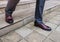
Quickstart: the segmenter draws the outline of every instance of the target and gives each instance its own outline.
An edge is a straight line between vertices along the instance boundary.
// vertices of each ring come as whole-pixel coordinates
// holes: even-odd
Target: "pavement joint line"
[[[56,42],[50,38],[49,39],[54,42]]]
[[[1,30],[5,28],[15,24],[20,22],[27,18],[31,17],[30,16],[23,18],[23,19],[16,22],[10,25],[10,24],[4,27],[0,28],[0,30]]]
[[[21,42],[19,41],[24,40],[22,39],[16,42]]]
[[[32,31],[32,32],[27,35],[28,36],[23,37],[24,39],[33,33],[35,31]],[[30,30],[31,30],[31,29],[30,28]]]
[[[47,39],[49,38],[48,37],[56,30],[52,31],[51,32],[43,41],[43,42]],[[50,38],[49,39],[52,40],[54,42],[56,42]]]
[[[48,36],[46,36],[46,38],[42,41],[44,42],[50,35],[53,31],[52,30]]]
[[[39,34],[40,35],[46,37],[44,38],[48,38],[46,36],[42,34],[37,32],[38,31],[32,30],[34,31],[25,37],[24,38],[24,39],[30,35],[34,32]],[[26,40],[28,41],[27,38]]]
[[[28,40],[24,38],[24,40],[27,40],[25,41],[30,42]]]
[[[53,32],[52,30],[48,36],[47,36],[45,40],[52,34],[55,30]]]
[[[57,6],[58,9],[58,6],[60,6],[60,5],[58,5],[55,6],[44,11],[48,11],[48,10],[50,11],[44,15],[48,15],[47,14],[50,13],[56,9]],[[53,9],[52,11],[50,10]]]
[[[0,36],[1,37],[11,32],[12,31],[17,30],[15,29],[13,30],[12,30],[9,32],[5,34]],[[26,25],[24,23],[21,27],[20,25],[20,28]],[[11,26],[10,24],[8,27]],[[20,22],[19,20],[18,24]],[[4,28],[3,27],[3,29],[4,29]],[[18,28],[17,27],[17,29],[18,29]],[[1,28],[1,30],[2,30],[2,29]]]
[[[21,22],[23,20],[19,20],[21,21],[18,21],[10,25],[10,24],[1,28],[0,29],[1,30],[5,28],[15,24]]]
[[[42,42],[43,42],[47,39],[49,39],[54,42],[56,42],[50,38],[46,37]]]
[[[46,39],[47,39],[47,36],[43,35],[44,34],[38,33],[38,32],[34,30],[36,32],[40,35],[45,37],[46,38],[42,40],[42,42]]]
[[[44,42],[47,38],[47,37],[43,40],[41,41]]]
[[[48,37],[34,30],[32,31],[35,32],[42,36],[46,37]]]
[[[60,25],[59,23],[58,25],[49,21],[47,21],[58,26]]]
[[[34,30],[32,31],[35,32],[36,32],[40,35],[42,35],[46,37],[46,36]],[[31,30],[33,29],[30,29],[30,27],[25,26],[28,28]]]
[[[49,36],[45,36],[47,37],[42,41],[44,42],[44,40],[46,40],[52,33],[53,32],[57,29],[58,25],[55,30],[51,31],[48,35]],[[50,39],[53,41],[51,38]]]

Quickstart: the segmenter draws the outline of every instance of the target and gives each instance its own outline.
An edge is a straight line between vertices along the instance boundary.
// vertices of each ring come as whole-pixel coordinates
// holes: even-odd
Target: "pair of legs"
[[[36,0],[36,4],[35,17],[35,23],[34,21],[35,25],[36,26],[40,27],[44,29],[49,28],[50,31],[51,29],[49,27],[44,24],[43,23],[42,16],[44,7],[45,1],[46,0]],[[6,18],[6,22],[11,23],[11,19],[13,23],[12,14],[15,9],[17,4],[20,0],[8,0],[8,2],[7,6],[5,10]],[[9,17],[10,15],[11,17],[12,18]],[[9,19],[10,19],[10,20],[9,21]]]
[[[42,17],[43,11],[45,0],[37,0],[36,3],[36,7],[35,16],[35,20],[40,23],[41,22],[42,24]],[[7,6],[5,10],[6,14],[12,14],[15,9],[17,4],[20,0],[15,0],[17,1],[13,0],[8,0],[8,2]]]

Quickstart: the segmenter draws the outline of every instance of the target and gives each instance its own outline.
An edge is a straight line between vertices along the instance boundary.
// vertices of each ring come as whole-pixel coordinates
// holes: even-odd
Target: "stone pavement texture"
[[[0,42],[60,42],[60,6],[59,6],[56,8],[52,12],[49,12],[48,14],[43,15],[43,20],[46,25],[50,26],[52,28],[52,31],[48,32],[48,31],[45,31],[39,28],[34,26],[34,22],[32,21],[32,22],[30,22],[30,23],[18,29],[10,32],[8,34],[4,35],[4,36],[0,37]],[[56,3],[60,4],[59,2],[56,1],[53,2],[51,0],[52,4],[47,5],[47,3],[46,4],[47,6],[50,8],[49,6],[53,7],[53,5],[55,6],[55,5],[58,5]],[[4,11],[3,10],[0,11],[1,15]],[[16,15],[14,16],[16,18],[20,17],[20,16],[16,17]],[[16,11],[19,10],[20,7]],[[23,15],[26,16],[27,14]],[[33,8],[31,8],[32,10]],[[46,10],[47,8],[45,8]],[[47,2],[50,3],[50,2]],[[53,4],[53,3],[55,3]],[[22,15],[21,16],[22,17]],[[16,20],[17,21],[17,20]],[[1,22],[0,22],[1,23]]]
[[[35,3],[35,0],[32,1],[25,1],[25,2],[23,1],[23,2],[21,2],[17,5],[17,7],[16,7],[16,11],[13,13],[14,23],[16,23],[16,24],[13,25],[12,26],[6,23],[4,18],[5,16],[4,15],[5,15],[5,11],[4,11],[4,8],[6,4],[6,1],[4,1],[3,2],[1,1],[0,7],[1,9],[0,9],[0,36],[5,34],[11,31],[11,30],[17,29],[19,27],[23,26],[28,23],[31,22],[32,20],[34,20],[35,6],[36,3]],[[55,2],[54,1],[53,2],[51,0],[48,1],[46,1],[45,8],[44,8],[44,15],[51,12],[54,10],[54,8],[56,5],[59,5],[60,2],[59,1],[55,1]],[[53,16],[50,15],[51,17],[49,17],[48,15],[44,18],[49,17],[49,19],[47,18],[47,20],[45,18],[44,21],[47,21],[52,18],[51,17],[53,17],[55,14]],[[48,3],[50,3],[48,4]],[[52,9],[53,8],[53,9]],[[17,22],[17,23],[16,23]]]
[[[53,11],[48,14],[47,14],[44,16],[43,17],[44,23],[52,28],[52,31],[48,32],[49,31],[45,31],[39,28],[34,26],[34,22],[33,21],[26,25],[20,28],[9,33],[1,37],[0,38],[0,42],[60,42],[60,6],[57,7],[59,8],[57,8]]]

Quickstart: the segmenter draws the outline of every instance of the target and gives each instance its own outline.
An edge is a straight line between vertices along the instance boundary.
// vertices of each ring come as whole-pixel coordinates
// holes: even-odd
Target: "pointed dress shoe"
[[[5,14],[5,21],[10,24],[12,24],[14,22],[13,19],[12,15]]]
[[[47,31],[51,31],[51,28],[43,23],[37,23],[35,20],[34,25],[35,26]]]

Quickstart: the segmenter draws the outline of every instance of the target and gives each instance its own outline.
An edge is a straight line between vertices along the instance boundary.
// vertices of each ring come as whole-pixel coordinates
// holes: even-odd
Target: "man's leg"
[[[43,29],[48,31],[52,31],[50,30],[52,29],[44,24],[42,19],[44,18],[42,18],[44,6],[45,2],[45,0],[37,0],[36,5],[35,16],[35,24],[34,25]]]
[[[35,15],[35,19],[37,22],[42,23],[42,18],[43,12],[45,1],[46,0],[37,0],[36,5]]]
[[[5,18],[7,19],[5,19],[7,23],[13,23],[13,21],[12,14],[15,9],[17,4],[19,1],[20,0],[8,0],[7,6],[5,10],[5,16],[6,14]]]

